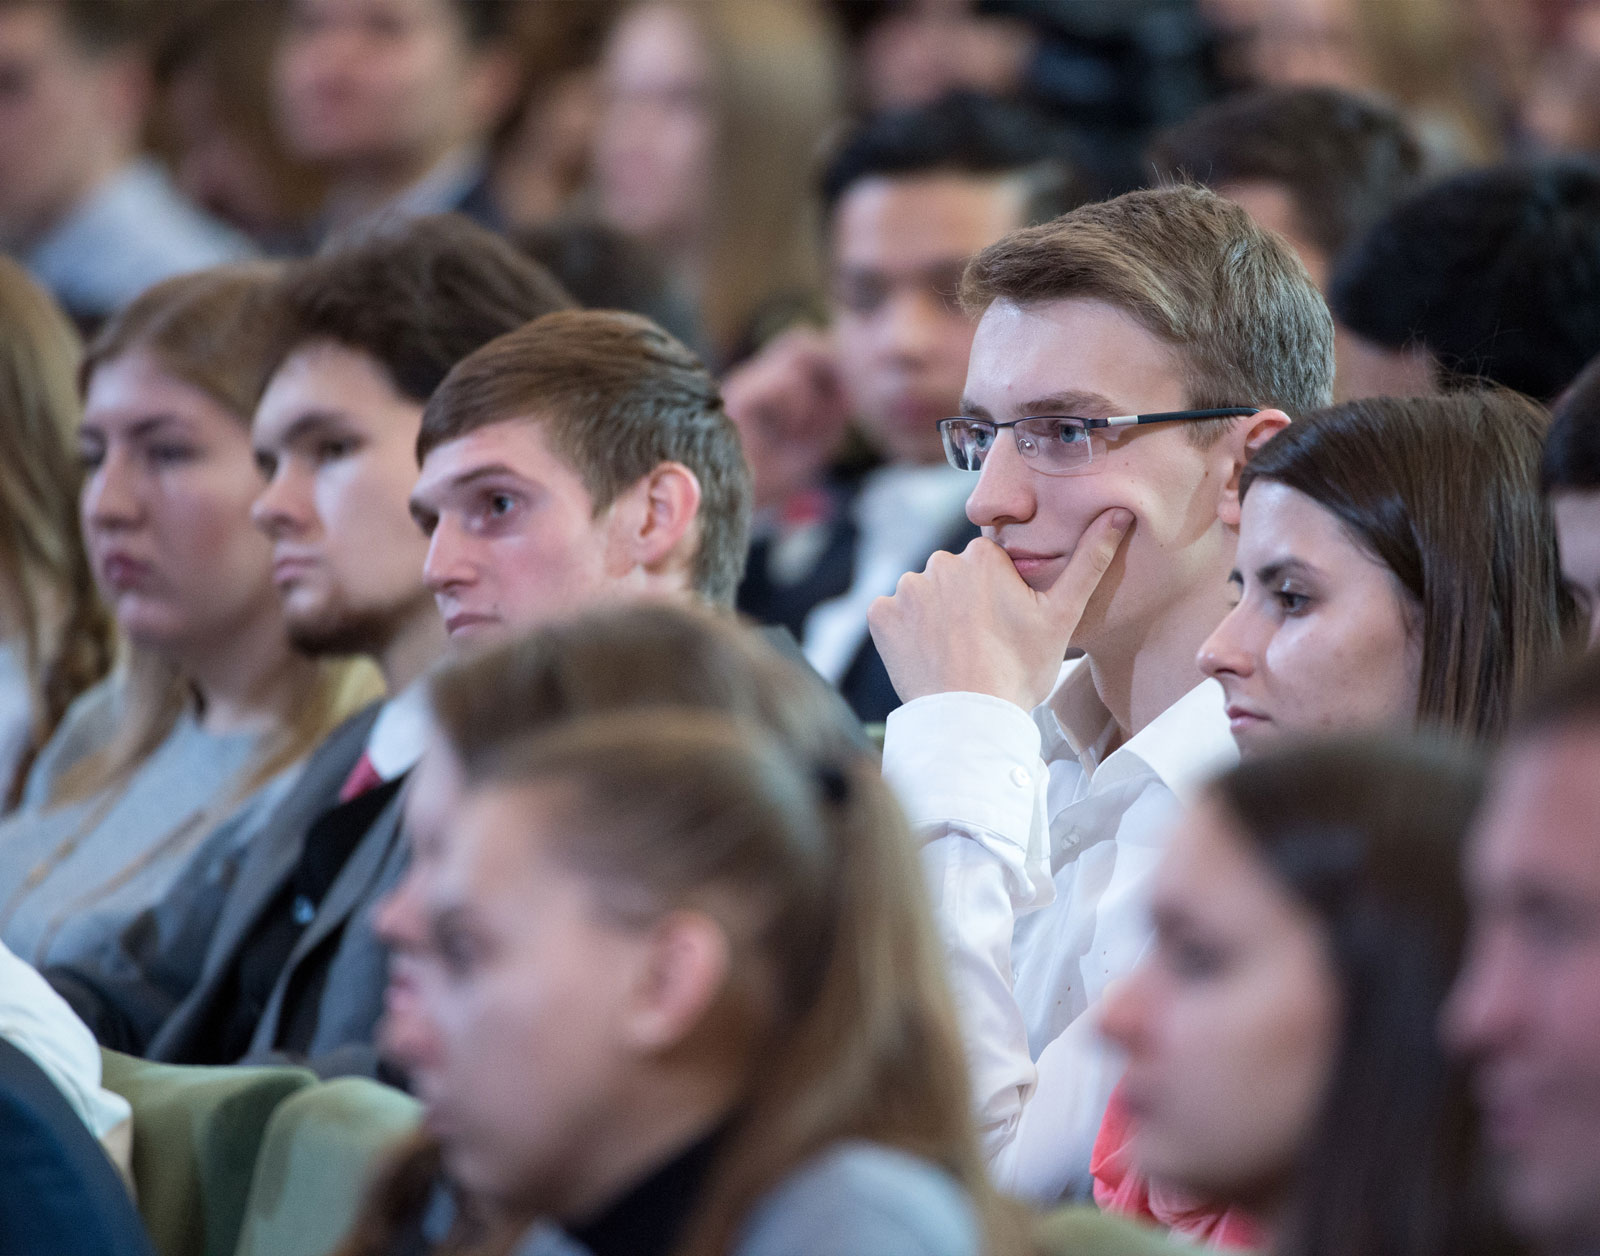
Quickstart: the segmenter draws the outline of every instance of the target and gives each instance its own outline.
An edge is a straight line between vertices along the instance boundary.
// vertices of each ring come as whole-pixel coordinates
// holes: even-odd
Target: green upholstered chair
[[[233,1256],[264,1132],[275,1109],[286,1098],[316,1081],[309,1071],[292,1068],[189,1067],[153,1063],[108,1051],[103,1052],[103,1085],[127,1098],[133,1110],[132,1166],[140,1210],[161,1256]]]
[[[327,1256],[337,1248],[353,1225],[371,1181],[394,1150],[418,1128],[421,1106],[402,1092],[365,1079],[347,1078],[322,1083],[289,1097],[273,1114],[263,1141],[235,1256]]]
[[[1194,1256],[1198,1249],[1168,1236],[1161,1230],[1121,1217],[1101,1213],[1092,1207],[1080,1205],[1062,1208],[1043,1217],[1036,1228],[1037,1250],[1041,1256]]]

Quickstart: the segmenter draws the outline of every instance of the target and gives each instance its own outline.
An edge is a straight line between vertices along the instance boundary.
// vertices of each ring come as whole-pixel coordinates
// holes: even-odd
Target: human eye
[[[472,513],[475,521],[480,527],[491,527],[502,524],[515,515],[521,503],[517,494],[502,490],[490,490],[483,493],[476,503]]]
[[[201,452],[195,444],[169,439],[153,441],[146,445],[144,451],[146,459],[152,464],[159,467],[182,465],[196,460]]]
[[[317,440],[312,450],[316,463],[325,464],[341,460],[354,454],[358,447],[358,442],[351,438],[339,436],[326,436]]]
[[[1082,422],[1068,418],[1048,418],[1040,421],[1045,439],[1050,443],[1073,446],[1083,443],[1088,440],[1088,430]]]
[[[835,286],[836,298],[841,306],[851,313],[862,316],[872,315],[883,305],[887,297],[887,284],[872,275],[844,275]]]
[[[1310,594],[1297,587],[1293,581],[1283,581],[1273,589],[1272,595],[1278,607],[1287,616],[1293,617],[1305,614],[1313,602]]]
[[[275,476],[278,465],[278,458],[276,454],[265,450],[255,450],[254,455],[255,466],[262,478],[269,481]]]
[[[106,452],[104,443],[99,441],[84,441],[79,443],[78,454],[78,460],[81,468],[86,472],[92,472],[96,470],[103,464]]]

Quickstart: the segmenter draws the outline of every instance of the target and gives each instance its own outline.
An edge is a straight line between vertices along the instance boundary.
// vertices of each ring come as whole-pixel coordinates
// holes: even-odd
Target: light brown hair
[[[7,804],[13,803],[30,763],[54,731],[72,700],[107,673],[113,656],[112,624],[95,588],[76,512],[82,477],[72,446],[81,410],[76,378],[82,348],[76,333],[56,304],[14,261],[0,257],[0,424],[7,456],[0,458],[0,584],[22,646],[22,660],[27,672],[31,718],[28,745],[13,780],[0,782]]]
[[[679,462],[696,476],[701,493],[692,583],[709,602],[730,606],[743,570],[749,529],[752,490],[737,431],[725,413],[717,384],[689,349],[644,317],[608,311],[559,311],[484,345],[454,368],[427,403],[418,440],[419,462],[434,448],[488,425],[513,420],[540,423],[552,449],[579,473],[597,514],[663,462]]]
[[[1081,207],[1048,223],[1017,231],[981,252],[968,266],[962,281],[962,303],[975,315],[1000,299],[1026,306],[1063,299],[1100,300],[1126,313],[1154,336],[1172,346],[1182,364],[1191,407],[1275,406],[1293,415],[1330,403],[1334,371],[1332,319],[1320,293],[1291,247],[1255,224],[1242,208],[1201,187],[1182,185],[1135,192]],[[1218,420],[1184,425],[1202,445],[1235,420]]]
[[[85,389],[97,369],[134,351],[149,355],[164,373],[208,395],[246,428],[272,368],[274,349],[260,322],[269,307],[282,270],[270,262],[219,267],[169,279],[144,291],[102,328],[85,355],[81,376]],[[74,764],[54,782],[50,803],[74,801],[122,786],[165,739],[194,697],[191,684],[176,666],[147,649],[130,648],[121,666],[127,695],[116,735],[105,747]],[[292,712],[242,770],[226,797],[240,800],[300,758],[347,716],[378,694],[370,663],[322,659],[313,670],[307,692],[281,708]]]
[[[1550,417],[1540,405],[1509,390],[1492,389],[1440,397],[1362,399],[1305,415],[1265,444],[1241,475],[1241,501],[1258,481],[1277,482],[1304,494],[1335,515],[1352,538],[1388,568],[1420,609],[1421,663],[1418,721],[1436,731],[1473,738],[1498,739],[1526,692],[1563,654],[1564,628],[1572,610],[1561,581],[1554,528],[1540,490],[1540,459]]]

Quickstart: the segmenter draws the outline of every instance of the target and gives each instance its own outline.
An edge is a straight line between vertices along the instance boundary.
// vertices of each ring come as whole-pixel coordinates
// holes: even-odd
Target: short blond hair
[[[1302,413],[1330,404],[1334,373],[1333,322],[1323,298],[1293,249],[1276,235],[1259,227],[1242,208],[1199,186],[1179,185],[1135,192],[1082,207],[1042,225],[1015,231],[976,256],[968,265],[960,288],[963,305],[976,316],[998,299],[1028,305],[1069,298],[1100,300],[1125,312],[1156,337],[1174,346],[1183,361],[1188,404],[1199,409],[1249,405]],[[1200,440],[1221,428],[1210,423],[1190,425]]]

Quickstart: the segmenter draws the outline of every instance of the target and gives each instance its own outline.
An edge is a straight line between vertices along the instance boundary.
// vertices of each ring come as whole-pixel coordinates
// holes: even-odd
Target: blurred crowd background
[[[381,208],[458,209],[510,233],[554,269],[584,303],[629,306],[655,315],[725,369],[804,310],[824,306],[814,176],[830,143],[855,116],[968,91],[1023,100],[1070,163],[1086,197],[1108,196],[1150,181],[1149,140],[1210,102],[1256,85],[1319,83],[1384,94],[1408,112],[1436,172],[1532,152],[1587,152],[1600,146],[1600,4],[1579,0],[702,0],[676,4],[575,0],[63,0],[59,22],[41,5],[0,4],[0,243],[32,266],[83,323],[92,323],[177,259],[190,267],[252,251],[275,255],[307,252],[329,233]],[[170,178],[176,198],[147,193],[144,238],[103,259],[50,249],[63,219],[106,170],[148,157],[147,176]]]

